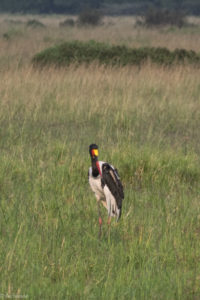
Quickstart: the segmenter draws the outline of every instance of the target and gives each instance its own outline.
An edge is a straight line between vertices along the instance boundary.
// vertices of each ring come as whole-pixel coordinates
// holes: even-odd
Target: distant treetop
[[[106,14],[140,14],[144,13],[147,9],[152,8],[157,8],[177,10],[182,10],[188,14],[200,15],[200,1],[198,0],[135,0],[72,0],[0,0],[0,12],[8,12],[13,13],[17,12],[26,13],[59,13],[76,14],[87,9],[99,9]]]

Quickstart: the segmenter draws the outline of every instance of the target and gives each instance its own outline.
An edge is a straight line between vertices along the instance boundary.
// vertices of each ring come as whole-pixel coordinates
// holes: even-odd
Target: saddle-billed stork
[[[124,193],[122,184],[117,170],[110,164],[106,162],[100,161],[98,159],[98,146],[95,144],[91,144],[89,147],[89,154],[90,152],[92,166],[89,169],[88,175],[89,179],[89,183],[92,190],[95,194],[97,201],[98,205],[99,223],[99,238],[101,235],[101,231],[102,221],[100,207],[101,202],[108,211],[108,223],[110,226],[111,217],[116,217],[117,221],[118,221],[121,215],[122,207],[122,202],[124,198]]]

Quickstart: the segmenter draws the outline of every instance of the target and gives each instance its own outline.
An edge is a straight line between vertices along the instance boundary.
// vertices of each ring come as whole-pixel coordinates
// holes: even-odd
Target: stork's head
[[[91,144],[89,147],[89,151],[91,158],[95,159],[96,158],[97,160],[98,156],[98,146],[95,144]]]

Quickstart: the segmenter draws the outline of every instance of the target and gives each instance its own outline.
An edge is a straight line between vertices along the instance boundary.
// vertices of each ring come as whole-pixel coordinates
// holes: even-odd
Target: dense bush
[[[79,16],[78,19],[78,24],[83,25],[87,25],[96,26],[102,24],[102,22],[103,16],[101,12],[97,10],[93,10],[89,9],[88,10],[82,11]]]
[[[23,32],[20,30],[13,28],[12,28],[7,31],[8,32],[3,33],[3,38],[7,40],[10,40],[14,38],[20,38],[18,37],[23,36]]]
[[[5,19],[4,22],[10,25],[16,26],[19,25],[23,25],[24,23],[24,22],[20,20],[10,19]]]
[[[91,41],[87,42],[73,41],[71,42],[67,42],[47,49],[35,55],[33,59],[33,63],[41,66],[53,64],[59,66],[70,65],[68,64],[74,63],[78,64],[83,63],[89,63],[97,61],[101,64],[108,65],[122,65],[122,66],[130,64],[131,65],[135,64],[139,65],[143,63],[148,60],[151,60],[152,62],[166,65],[170,65],[174,63],[200,63],[200,55],[199,55],[193,51],[189,51],[182,49],[177,49],[174,51],[170,51],[166,48],[147,48],[149,47],[135,49],[122,46],[114,46],[107,44]]]
[[[59,27],[72,27],[76,24],[75,23],[74,19],[70,18],[65,19],[63,22],[61,22],[59,23]]]
[[[164,9],[158,9],[154,8],[156,9],[151,9],[147,11],[144,17],[145,23],[145,25],[149,26],[153,26],[170,25],[181,27],[185,24],[186,24],[185,17],[185,15],[180,11],[175,11]]]
[[[45,25],[39,21],[34,19],[27,21],[26,26],[34,28],[45,28]]]

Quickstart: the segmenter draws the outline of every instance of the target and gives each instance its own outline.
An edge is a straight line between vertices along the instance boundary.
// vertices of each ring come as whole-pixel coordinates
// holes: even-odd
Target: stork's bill
[[[93,157],[98,157],[99,153],[98,154],[98,149],[92,149],[91,153],[92,151],[92,154]]]

